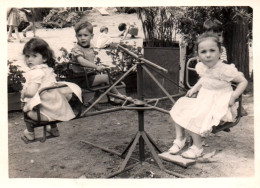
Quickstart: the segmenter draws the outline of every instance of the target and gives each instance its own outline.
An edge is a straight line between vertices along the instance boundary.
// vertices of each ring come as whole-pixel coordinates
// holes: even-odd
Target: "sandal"
[[[181,154],[182,157],[185,158],[191,159],[195,159],[202,156],[203,148],[199,149],[195,146],[194,145],[192,146],[186,151]]]
[[[46,131],[51,135],[55,137],[59,137],[60,136],[59,131],[57,127],[55,128],[51,128],[51,127],[49,124],[46,128]]]
[[[27,139],[31,141],[35,139],[35,133],[33,132],[29,132],[26,128],[24,131],[24,135]]]
[[[185,145],[186,140],[186,136],[182,141],[175,139],[173,142],[173,146],[168,150],[170,154],[176,154],[182,150]]]

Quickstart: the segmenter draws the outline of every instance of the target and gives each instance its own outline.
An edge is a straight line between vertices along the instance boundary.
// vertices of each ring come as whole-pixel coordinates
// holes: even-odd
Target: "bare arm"
[[[193,95],[198,91],[200,90],[201,86],[200,79],[187,93],[185,96],[189,97],[193,97],[191,96]]]
[[[234,79],[232,81],[238,84],[236,88],[231,96],[229,103],[230,106],[234,105],[236,99],[243,93],[246,88],[248,84],[248,81],[243,77],[245,76],[239,76]]]
[[[129,25],[125,31],[124,30],[124,35],[122,39],[123,41],[125,39],[128,33],[130,27]]]
[[[35,95],[38,90],[40,86],[40,84],[38,83],[29,83],[28,87],[23,91],[22,95],[22,99],[24,99],[26,97],[31,98]]]
[[[95,69],[99,71],[102,71],[103,69],[103,67],[102,66],[98,66],[96,65],[92,62],[87,60],[81,56],[77,57],[77,60],[80,64],[81,65],[85,67],[87,67]]]

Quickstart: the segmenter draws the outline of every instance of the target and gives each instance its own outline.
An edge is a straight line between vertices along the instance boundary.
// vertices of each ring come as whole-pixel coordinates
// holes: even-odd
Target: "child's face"
[[[83,47],[89,46],[90,44],[91,39],[93,38],[93,34],[89,32],[87,28],[82,28],[84,29],[79,30],[77,34],[76,35],[77,40],[79,45]]]
[[[198,54],[199,58],[203,64],[209,67],[210,68],[214,66],[218,61],[220,57],[220,50],[216,42],[212,39],[208,38],[198,44]]]
[[[40,53],[36,53],[32,52],[31,53],[25,54],[25,61],[28,67],[31,68],[37,65],[43,64],[45,61],[46,63],[46,59],[44,58],[43,57]]]

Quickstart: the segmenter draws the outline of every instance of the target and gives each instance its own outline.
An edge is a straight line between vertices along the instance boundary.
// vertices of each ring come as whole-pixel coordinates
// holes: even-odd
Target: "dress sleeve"
[[[234,64],[223,64],[226,65],[222,67],[221,74],[221,80],[224,80],[229,82],[233,80],[235,78],[239,76],[244,76],[242,72],[238,71]]]
[[[76,47],[74,47],[71,51],[71,52],[75,59],[76,58],[80,56],[84,57],[84,54],[80,48]]]
[[[35,69],[28,72],[28,74],[29,82],[27,83],[40,83],[38,84],[42,83],[42,79],[44,76],[44,72],[41,70],[39,69]]]
[[[198,75],[199,73],[199,76],[202,76],[205,72],[207,68],[206,69],[205,64],[204,66],[202,62],[198,62],[195,67],[195,69]]]

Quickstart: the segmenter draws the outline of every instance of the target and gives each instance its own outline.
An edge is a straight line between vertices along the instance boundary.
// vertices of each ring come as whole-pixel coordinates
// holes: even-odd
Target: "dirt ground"
[[[135,134],[138,128],[138,115],[136,111],[128,111],[124,110],[85,118],[58,124],[61,136],[57,138],[50,139],[43,143],[38,142],[30,144],[25,144],[20,138],[23,134],[25,126],[23,120],[23,112],[17,111],[8,113],[8,138],[9,178],[103,178],[119,169],[124,160],[116,155],[110,154],[83,142],[87,141],[122,153]],[[243,106],[249,114],[242,118],[238,125],[232,128],[230,133],[222,132],[211,135],[204,140],[208,146],[204,148],[204,153],[216,152],[210,163],[197,163],[185,169],[170,162],[162,161],[167,169],[192,178],[225,177],[245,177],[249,178],[254,176],[254,108],[253,93],[251,89],[247,94],[243,96]],[[165,151],[171,146],[174,138],[174,125],[169,115],[154,111],[145,111],[145,130],[153,139],[161,150]],[[113,178],[177,178],[160,170],[154,161],[151,157],[148,147],[145,145],[145,151],[146,160],[142,165],[138,165],[131,170],[123,173]],[[66,28],[53,30],[49,29],[38,29],[36,34],[49,42],[51,47],[57,52],[60,47],[71,47],[75,40],[73,28]],[[109,33],[117,33],[117,24],[123,21],[136,22],[137,25],[141,25],[135,14],[120,14],[112,13],[108,16],[101,16],[97,12],[93,12],[91,17],[93,24],[97,25],[94,30],[95,35],[94,41],[98,34],[98,28],[103,25],[109,26]],[[22,49],[23,44],[15,42],[8,45],[8,58],[20,61],[21,57],[17,51]],[[140,38],[134,39],[138,44],[142,44],[142,31],[140,31]],[[43,130],[39,127],[36,131],[37,136],[41,136]],[[138,146],[132,156],[138,158]],[[28,37],[32,36],[32,32],[28,32]],[[165,109],[169,109],[170,105],[165,105]],[[18,48],[15,52],[11,49]],[[130,160],[131,165],[135,160]]]

